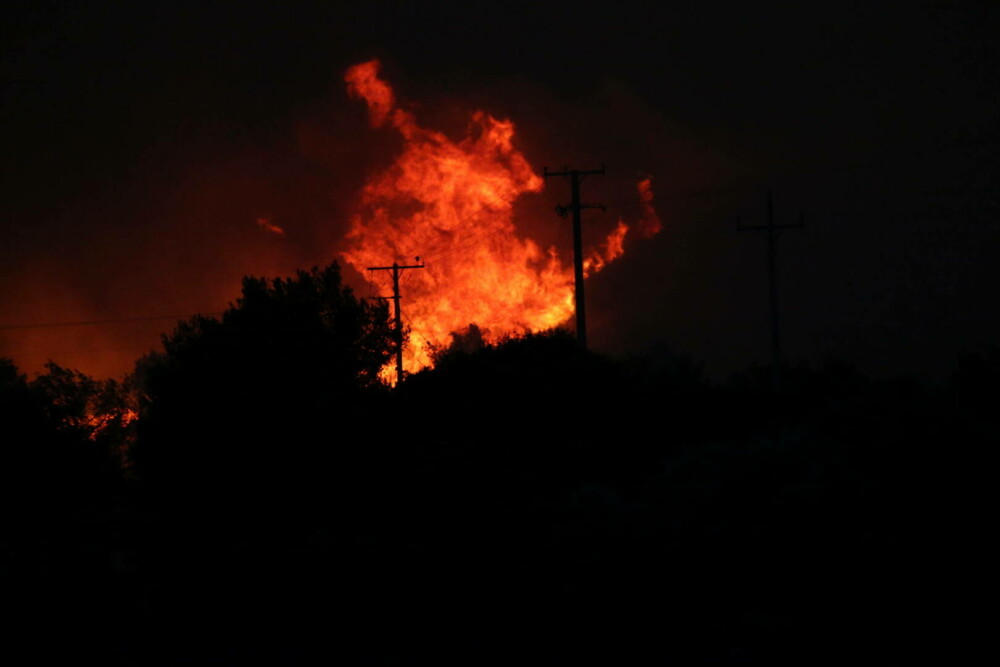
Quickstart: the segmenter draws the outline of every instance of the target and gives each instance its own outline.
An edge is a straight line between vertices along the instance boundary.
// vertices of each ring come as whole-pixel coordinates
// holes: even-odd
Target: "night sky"
[[[0,353],[32,373],[48,358],[96,375],[121,375],[173,325],[170,319],[74,327],[15,328],[23,325],[188,315],[222,310],[236,296],[245,274],[276,276],[334,260],[355,198],[367,175],[393,159],[394,137],[369,129],[364,106],[346,95],[342,75],[351,64],[378,57],[397,94],[426,125],[457,133],[477,107],[515,122],[517,144],[535,167],[607,168],[607,175],[585,181],[584,200],[608,204],[608,213],[589,212],[584,232],[594,239],[619,216],[636,216],[635,181],[651,174],[664,231],[656,238],[627,246],[625,257],[588,282],[589,334],[595,349],[637,354],[664,346],[700,359],[715,376],[768,359],[765,240],[735,225],[763,223],[767,190],[773,190],[777,223],[793,223],[803,211],[807,227],[780,236],[778,268],[784,357],[791,362],[841,358],[877,375],[910,373],[937,378],[953,367],[958,354],[1000,341],[996,304],[1000,210],[998,9],[995,3],[646,3],[386,3],[142,2],[33,2],[5,3],[0,29],[3,131],[0,266]],[[517,225],[568,250],[570,226],[551,211],[569,197],[565,183],[549,182],[544,193],[519,201]],[[263,216],[287,232],[280,237],[255,224]],[[359,292],[368,292],[359,276],[349,275]]]

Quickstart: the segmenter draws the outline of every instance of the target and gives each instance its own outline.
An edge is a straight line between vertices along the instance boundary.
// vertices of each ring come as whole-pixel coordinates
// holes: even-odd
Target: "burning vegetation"
[[[564,261],[555,248],[544,249],[514,224],[513,205],[522,194],[540,192],[545,183],[514,144],[514,123],[477,110],[470,117],[465,136],[456,141],[441,132],[421,126],[413,114],[399,106],[391,86],[379,77],[380,61],[374,60],[350,67],[345,76],[349,94],[366,102],[372,127],[392,129],[403,139],[403,149],[392,164],[370,177],[364,187],[348,235],[344,260],[360,272],[399,260],[402,265],[419,255],[426,261],[423,270],[409,272],[405,285],[404,320],[412,332],[403,363],[411,371],[433,365],[433,351],[447,346],[455,333],[475,323],[488,343],[505,336],[549,329],[561,325],[574,314],[572,263]],[[634,227],[639,237],[650,237],[662,227],[654,208],[650,178],[638,184],[643,219],[631,226],[621,219],[605,240],[583,255],[585,274],[592,275],[623,254],[625,237]]]

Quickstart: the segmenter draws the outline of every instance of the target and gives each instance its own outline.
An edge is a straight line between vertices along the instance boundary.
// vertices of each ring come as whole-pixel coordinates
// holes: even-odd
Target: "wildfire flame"
[[[392,165],[370,177],[361,194],[357,212],[352,218],[343,259],[360,272],[398,260],[404,265],[417,256],[423,257],[425,268],[408,270],[403,285],[403,319],[412,331],[403,359],[408,372],[432,365],[432,351],[447,346],[453,334],[475,323],[487,339],[553,328],[567,321],[574,313],[572,264],[564,264],[553,247],[545,251],[533,240],[520,235],[513,222],[513,203],[521,194],[539,192],[545,183],[513,145],[514,125],[510,120],[499,120],[482,111],[473,112],[465,137],[458,141],[418,124],[413,114],[398,107],[393,89],[379,77],[380,62],[374,60],[351,67],[344,76],[350,96],[366,101],[372,128],[389,126],[403,137],[403,149]],[[621,219],[605,241],[585,255],[585,272],[590,276],[621,255],[630,226]],[[647,178],[638,184],[643,214],[636,230],[641,238],[654,235],[662,226],[653,206],[651,180]]]
[[[265,216],[261,216],[256,219],[257,226],[267,231],[280,236],[285,236],[285,230],[272,222],[271,218]]]

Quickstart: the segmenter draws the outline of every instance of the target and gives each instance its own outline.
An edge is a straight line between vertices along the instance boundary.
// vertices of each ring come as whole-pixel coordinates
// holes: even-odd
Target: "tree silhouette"
[[[137,473],[150,486],[205,500],[206,494],[231,502],[234,498],[273,497],[301,486],[303,480],[324,466],[314,457],[326,457],[330,442],[345,437],[345,428],[383,388],[377,376],[392,354],[393,336],[386,304],[359,300],[342,282],[339,266],[335,263],[323,269],[314,268],[287,279],[244,278],[241,297],[218,319],[199,316],[180,322],[174,332],[163,339],[164,350],[139,360],[133,379],[139,395],[140,421],[134,457]]]
[[[76,370],[62,367],[50,360],[45,366],[46,371],[31,381],[30,387],[42,405],[49,423],[60,431],[73,436],[88,446],[82,448],[93,461],[93,466],[103,468],[111,480],[119,478],[127,465],[127,451],[134,432],[134,400],[129,386],[112,379],[98,380]]]
[[[113,486],[121,479],[120,454],[127,435],[127,408],[122,387],[113,380],[96,380],[84,374],[49,362],[45,372],[29,382],[8,359],[0,359],[0,418],[7,440],[3,452],[10,475],[7,486],[18,486],[35,491],[42,490],[50,498],[71,497],[86,488],[89,493],[101,493],[102,487]]]

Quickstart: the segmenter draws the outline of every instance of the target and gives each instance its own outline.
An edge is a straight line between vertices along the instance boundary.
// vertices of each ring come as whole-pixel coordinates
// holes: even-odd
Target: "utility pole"
[[[394,315],[396,346],[396,361],[397,387],[401,384],[403,377],[403,329],[401,317],[399,278],[401,272],[406,269],[422,269],[425,265],[421,263],[413,265],[400,265],[395,261],[392,266],[378,267],[367,267],[369,271],[380,270],[392,271],[393,287],[393,297],[373,297],[378,299],[393,300],[394,304]],[[420,263],[420,257],[416,256],[416,261]]]
[[[772,192],[768,191],[767,196],[767,225],[743,226],[738,218],[737,223],[738,231],[763,231],[768,244],[767,251],[769,294],[771,360],[772,370],[772,389],[777,392],[778,382],[778,371],[781,357],[780,351],[779,325],[777,295],[776,256],[775,242],[783,229],[801,229],[804,225],[804,218],[801,212],[798,224],[786,225],[774,225]]]
[[[596,209],[607,210],[602,204],[585,204],[580,202],[580,184],[586,175],[604,175],[605,169],[603,164],[599,170],[569,170],[565,165],[561,172],[549,172],[546,166],[542,169],[544,178],[564,176],[570,180],[572,201],[568,206],[556,206],[556,213],[564,218],[570,210],[573,215],[574,257],[574,267],[576,327],[578,341],[582,348],[587,348],[584,286],[581,220],[581,209]]]

